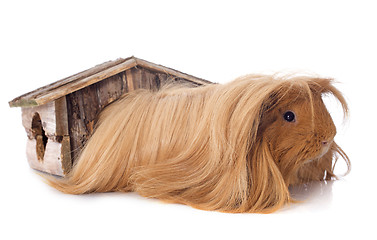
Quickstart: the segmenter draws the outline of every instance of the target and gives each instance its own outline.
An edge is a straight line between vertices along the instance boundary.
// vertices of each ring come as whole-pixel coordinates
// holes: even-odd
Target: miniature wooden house
[[[92,132],[98,115],[105,106],[118,99],[124,94],[139,88],[159,89],[160,85],[167,81],[180,83],[184,82],[194,87],[211,83],[205,80],[188,75],[166,67],[133,57],[121,59],[104,63],[69,77],[63,79],[20,96],[9,102],[10,107],[22,107],[22,122],[28,137],[26,151],[28,161],[31,167],[38,170],[56,175],[63,176],[69,172],[80,151]]]

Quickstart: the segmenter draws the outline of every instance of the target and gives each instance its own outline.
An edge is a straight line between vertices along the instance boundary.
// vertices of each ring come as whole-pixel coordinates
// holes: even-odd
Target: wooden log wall
[[[62,97],[52,102],[39,106],[34,107],[22,108],[22,122],[28,137],[26,151],[27,158],[30,166],[35,169],[56,175],[63,176],[70,171],[72,162],[71,160],[69,136],[68,135],[68,130],[66,106],[66,98]]]
[[[168,74],[161,72],[152,71],[142,67],[138,66],[132,68],[108,78],[75,92],[66,95],[68,120],[72,165],[77,158],[81,150],[93,131],[97,118],[102,109],[112,102],[118,99],[126,93],[140,88],[145,89],[158,90],[163,83],[176,81],[181,83],[183,82],[187,83],[188,81],[182,78],[178,78]],[[194,83],[189,82],[193,87],[199,85]]]

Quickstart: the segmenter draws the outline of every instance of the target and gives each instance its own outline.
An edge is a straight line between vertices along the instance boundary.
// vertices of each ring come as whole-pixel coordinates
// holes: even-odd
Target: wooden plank
[[[84,121],[86,129],[89,134],[89,135],[93,132],[94,124],[97,118],[99,113],[102,109],[102,107],[99,102],[97,91],[97,89],[98,85],[96,84],[92,85],[80,90],[81,95],[82,99],[82,106],[80,105],[82,108],[80,109],[81,117]]]
[[[59,136],[67,136],[69,135],[68,124],[68,117],[67,108],[66,97],[64,96],[56,100],[55,101],[55,110],[56,130],[56,135]]]
[[[103,107],[99,103],[97,92],[97,85],[92,85],[78,91],[67,95],[67,110],[69,118],[68,120],[70,141],[71,149],[71,160],[74,162],[77,158],[80,152],[84,145],[91,135],[94,129],[95,123],[99,114]]]
[[[153,72],[158,72],[184,79],[190,82],[196,83],[198,85],[213,84],[210,82],[187,74],[156,64],[140,59],[133,57],[125,59],[121,59],[104,63],[95,67],[79,73],[46,86],[42,87],[18,97],[9,102],[9,107],[26,107],[42,105],[73,92],[81,89],[117,74],[138,66],[149,70]],[[127,91],[135,89],[135,84],[133,87],[131,81],[127,81]],[[128,78],[129,74],[125,77]]]
[[[142,69],[143,73],[143,82],[146,89],[157,90],[157,84],[156,80],[157,78],[156,74],[146,69]]]
[[[213,84],[212,82],[202,79],[186,74],[170,68],[165,67],[161,65],[155,64],[141,59],[135,58],[137,65],[153,71],[156,71],[164,73],[178,77],[198,84],[198,85],[202,85]]]
[[[161,86],[162,85],[167,81],[168,77],[168,75],[164,73],[159,73],[157,74],[158,78],[158,79],[160,83],[160,88]]]
[[[188,81],[186,79],[180,78],[175,78],[174,81],[179,84],[184,84],[185,86],[196,87],[200,86],[202,85],[196,82]]]
[[[122,94],[123,80],[123,75],[119,74],[109,78],[99,83],[87,87],[66,96],[67,98],[67,110],[69,118],[68,120],[70,140],[71,150],[72,148],[71,160],[75,161],[84,145],[91,135],[94,129],[98,116],[102,109],[112,102],[120,98]]]
[[[142,76],[142,72],[140,68],[139,68],[136,67],[131,69],[133,85],[135,90],[138,89],[142,88],[142,84],[141,82]]]
[[[157,81],[159,88],[166,85],[167,84],[173,84],[177,83],[177,80],[178,78],[174,76],[167,74],[162,73],[158,73],[158,79]],[[194,82],[189,81],[186,81],[186,85],[188,82],[189,84]]]
[[[72,164],[76,159],[84,144],[89,137],[89,133],[85,125],[84,118],[83,104],[82,95],[80,91],[74,92],[66,96],[67,100],[67,105],[68,121],[70,141],[71,152],[71,156]]]
[[[72,151],[71,152],[71,158],[73,162],[76,160],[82,148],[93,132],[98,116],[102,109],[112,102],[120,98],[124,90],[123,82],[126,81],[126,73],[120,73],[104,80],[80,90],[67,95],[67,113],[69,117],[68,122],[69,127],[70,143]]]
[[[62,98],[58,103],[53,102],[40,106],[28,108],[22,108],[22,122],[28,136],[26,151],[27,158],[30,166],[34,169],[61,176],[63,176],[62,161],[65,161],[62,157],[62,142],[63,136],[58,136],[58,132],[63,133],[63,127],[58,128],[56,123],[58,115],[60,117],[63,111],[62,107],[64,103]],[[66,138],[70,139],[67,135]],[[68,148],[66,151],[70,151]]]
[[[45,151],[43,161],[38,160],[36,149],[36,139],[28,139],[27,144],[26,151],[27,159],[31,168],[48,173],[60,176],[64,176],[64,171],[62,167],[62,163],[60,158],[61,154],[62,145],[61,143],[50,140],[47,142]]]
[[[135,61],[131,58],[130,61],[128,61],[110,68],[91,76],[75,82],[66,86],[58,88],[50,91],[41,96],[38,96],[35,100],[38,104],[42,104],[51,101],[51,99],[55,98],[58,96],[60,97],[77,90],[84,88],[100,81],[123,71],[131,67],[135,66]]]
[[[123,72],[121,73],[122,79],[122,95],[128,92],[129,91],[128,87],[127,78],[126,72],[128,71]]]
[[[13,100],[8,104],[16,104],[12,102],[17,102],[17,100],[23,101],[27,101],[44,92],[50,91],[59,87],[70,83],[71,82],[79,80],[90,76],[106,69],[112,67],[121,63],[127,60],[128,59],[121,59],[121,58],[114,61],[109,61],[101,64],[94,67],[78,73],[66,78],[60,80],[50,84],[37,89],[28,93],[24,94]],[[24,107],[25,103],[23,103]]]
[[[127,86],[128,92],[136,90],[135,89],[133,82],[133,78],[132,69],[130,69],[126,71],[126,76]]]
[[[72,161],[71,156],[71,152],[70,137],[69,136],[65,136],[62,138],[61,145],[61,165],[64,175],[65,175],[71,171],[73,162]]]
[[[110,103],[118,99],[122,94],[123,82],[123,78],[121,77],[125,74],[120,73],[102,81],[98,83],[97,84],[97,92],[99,104],[102,109]]]
[[[29,139],[32,139],[36,136],[33,136],[32,129],[32,121],[35,114],[38,113],[42,122],[43,130],[45,131],[45,135],[49,137],[52,137],[56,136],[56,123],[55,104],[54,102],[50,102],[50,103],[40,106],[33,107],[29,108],[22,108],[22,123],[28,135]]]
[[[94,74],[80,78],[74,78],[73,80],[69,78],[61,80],[50,85],[45,86],[27,94],[25,94],[9,102],[9,105],[12,107],[27,105],[41,105],[59,98],[73,92],[81,89],[114,75],[133,67],[136,66],[136,62],[134,58],[130,58],[125,61],[121,63],[106,69]]]
[[[164,74],[158,73],[154,73],[156,74],[156,80],[155,78],[157,90],[158,89],[162,88],[161,87],[161,81],[164,81],[162,79],[162,75],[166,75]]]
[[[140,73],[140,77],[139,82],[141,90],[142,89],[149,89],[147,77],[147,71],[145,69],[141,69],[139,68]]]

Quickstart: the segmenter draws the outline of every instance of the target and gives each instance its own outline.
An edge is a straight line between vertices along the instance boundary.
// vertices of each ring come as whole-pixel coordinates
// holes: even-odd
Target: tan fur
[[[197,88],[167,87],[157,92],[139,90],[128,94],[105,109],[101,114],[94,133],[83,150],[74,168],[66,178],[60,179],[49,178],[49,184],[65,193],[78,194],[97,192],[122,191],[135,191],[144,196],[161,200],[186,204],[201,209],[228,212],[273,212],[292,200],[289,195],[288,186],[314,180],[330,179],[335,177],[333,170],[337,155],[343,157],[350,169],[349,157],[332,141],[336,133],[335,126],[321,98],[322,94],[332,94],[339,100],[346,115],[347,105],[342,95],[332,84],[332,80],[302,76],[284,77],[261,75],[249,75],[224,85],[216,84]],[[286,110],[295,111],[297,122],[288,122],[283,119],[283,115]],[[329,141],[329,148],[323,147],[322,141]]]

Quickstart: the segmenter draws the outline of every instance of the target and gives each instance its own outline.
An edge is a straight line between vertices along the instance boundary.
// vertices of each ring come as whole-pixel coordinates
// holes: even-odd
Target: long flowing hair
[[[292,200],[288,190],[288,182],[274,156],[273,151],[261,132],[264,114],[281,103],[290,90],[298,89],[302,92],[308,92],[311,97],[315,91],[333,94],[341,103],[347,113],[347,105],[340,92],[331,85],[331,80],[307,77],[283,77],[260,75],[249,75],[224,85],[216,84],[195,88],[168,86],[158,91],[138,90],[127,94],[122,98],[110,105],[101,113],[94,132],[82,151],[74,168],[65,178],[60,179],[48,178],[49,184],[62,192],[73,194],[118,191],[137,191],[140,195],[166,201],[186,204],[201,209],[228,212],[273,212]],[[334,176],[333,172],[335,155],[340,154],[350,167],[348,158],[342,150],[334,143],[327,154],[314,165],[304,164],[296,170],[297,179],[320,180]]]

